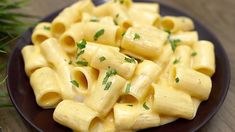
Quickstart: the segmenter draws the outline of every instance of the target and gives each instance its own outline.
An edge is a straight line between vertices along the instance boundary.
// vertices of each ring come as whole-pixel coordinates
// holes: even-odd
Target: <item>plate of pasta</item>
[[[229,86],[230,76],[230,70],[228,58],[222,46],[215,36],[197,20],[182,12],[152,0],[139,1],[125,0],[101,1],[81,0],[50,15],[22,35],[17,44],[10,58],[8,66],[8,90],[12,101],[20,115],[37,131],[49,131],[64,132],[68,131],[97,132],[123,132],[146,131],[196,131],[212,118],[224,101]]]

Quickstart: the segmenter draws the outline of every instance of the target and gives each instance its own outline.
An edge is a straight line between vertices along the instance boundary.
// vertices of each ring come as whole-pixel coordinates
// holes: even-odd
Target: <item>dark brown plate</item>
[[[45,110],[39,107],[36,103],[34,95],[31,87],[29,83],[29,80],[25,73],[24,68],[24,64],[21,53],[21,49],[26,45],[31,43],[31,36],[33,28],[29,28],[27,32],[25,32],[19,40],[10,58],[8,65],[8,80],[7,84],[10,97],[16,109],[26,122],[30,124],[35,130],[40,131],[48,131],[63,132],[71,130],[58,124],[53,120],[52,116],[53,110]],[[210,97],[208,101],[202,103],[199,108],[196,116],[192,121],[181,119],[166,125],[155,128],[146,129],[141,131],[151,132],[156,131],[160,132],[173,131],[179,132],[190,131],[196,131],[209,121],[213,116],[219,109],[223,102],[226,96],[229,87],[230,79],[230,70],[228,58],[221,44],[215,36],[202,24],[197,20],[191,17],[195,23],[196,29],[199,33],[200,39],[203,40],[208,40],[214,43],[215,48],[216,62],[216,72],[212,79],[213,84],[212,91]],[[161,14],[163,15],[186,16],[190,17],[190,16],[178,10],[168,6],[161,4]],[[54,17],[58,15],[61,10],[53,13],[42,20],[43,21],[52,21]],[[96,0],[93,2],[97,5],[104,2],[104,0]],[[154,0],[141,0],[147,2],[154,2]]]

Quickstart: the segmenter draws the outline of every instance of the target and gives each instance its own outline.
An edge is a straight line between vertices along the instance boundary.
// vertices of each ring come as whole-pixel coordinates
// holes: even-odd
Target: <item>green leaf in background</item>
[[[26,18],[37,18],[39,17],[23,13],[19,13],[17,10],[21,8],[23,8],[31,1],[29,0],[19,0],[15,2],[16,1],[8,0],[0,0],[0,74],[4,74],[5,72],[4,73],[6,66],[6,62],[8,58],[8,54],[11,50],[11,46],[10,45],[17,40],[20,36],[29,26],[33,26],[34,23],[31,23],[24,19]],[[0,88],[0,98],[6,100],[8,96],[8,92],[2,92],[4,91],[2,88],[4,88],[5,82],[7,80],[7,76],[2,76],[0,79],[0,85],[4,87]],[[12,107],[12,104],[5,101],[0,100],[0,108],[11,107]]]

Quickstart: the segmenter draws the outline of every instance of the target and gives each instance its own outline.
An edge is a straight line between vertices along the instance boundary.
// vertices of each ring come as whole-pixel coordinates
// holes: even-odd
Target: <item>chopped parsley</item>
[[[146,105],[146,101],[143,105],[143,107],[147,110],[151,109]]]
[[[119,16],[119,14],[118,14],[114,17],[118,18]]]
[[[179,83],[180,80],[177,76],[175,80],[177,84],[178,83]]]
[[[125,61],[131,63],[136,63],[135,59],[133,58],[129,58],[125,57]]]
[[[125,36],[126,32],[123,32],[122,35],[122,37]]]
[[[179,63],[181,58],[177,58],[179,59],[175,59],[173,63],[174,64],[178,64]]]
[[[118,23],[115,18],[113,21],[115,25],[118,25]]]
[[[90,21],[93,22],[99,22],[99,19],[98,18],[94,16]]]
[[[76,64],[83,66],[88,66],[88,62],[84,61],[77,61]]]
[[[68,63],[70,65],[73,63],[71,59]]]
[[[106,84],[109,78],[110,77],[117,74],[117,71],[115,69],[111,69],[107,71],[106,74],[106,75],[104,79],[102,84],[104,84],[102,85]]]
[[[131,84],[129,84],[131,83],[127,84],[125,92],[126,93],[128,94],[130,92]]]
[[[109,90],[110,86],[111,88],[112,82],[108,82],[105,87],[104,90]]]
[[[133,107],[133,105],[131,104],[129,104],[126,106]]]
[[[86,48],[86,44],[87,44],[86,40],[82,39],[84,40],[81,40],[78,44],[77,42],[77,46],[79,49],[83,49]]]
[[[182,41],[179,39],[169,39],[169,41],[171,45],[172,50],[175,51],[177,46],[178,46],[178,43]]]
[[[82,55],[83,53],[84,55],[85,50],[81,50],[77,55],[76,58],[80,58],[78,57]]]
[[[79,88],[79,83],[75,80],[71,80],[73,81],[69,81],[76,87]]]
[[[140,39],[140,35],[136,33],[134,35],[134,40],[139,40]]]
[[[48,26],[44,26],[44,30],[48,30],[49,32],[50,28],[49,26]]]
[[[100,62],[102,62],[106,60],[107,59],[103,56],[99,58]]]
[[[94,36],[94,40],[97,41],[99,37],[103,35],[105,31],[106,30],[102,29],[98,31],[97,31],[95,35]]]
[[[197,52],[194,52],[190,55],[193,57],[197,55]]]

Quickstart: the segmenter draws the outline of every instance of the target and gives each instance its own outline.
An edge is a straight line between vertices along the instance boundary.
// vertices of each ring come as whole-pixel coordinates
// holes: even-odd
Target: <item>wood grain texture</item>
[[[186,12],[191,15],[198,19],[210,29],[219,39],[223,45],[229,57],[230,61],[232,77],[228,94],[226,99],[224,103],[218,113],[214,116],[212,120],[207,123],[199,132],[235,132],[235,78],[233,75],[235,67],[235,35],[235,9],[234,11],[235,4],[235,0],[162,0],[162,3],[169,5]],[[27,132],[32,131],[27,127],[26,127],[22,120],[14,108],[5,108],[0,110],[0,126],[4,132]],[[77,0],[32,0],[31,4],[27,7],[22,10],[24,12],[29,12],[35,15],[46,16],[52,12],[65,6],[70,4]]]

